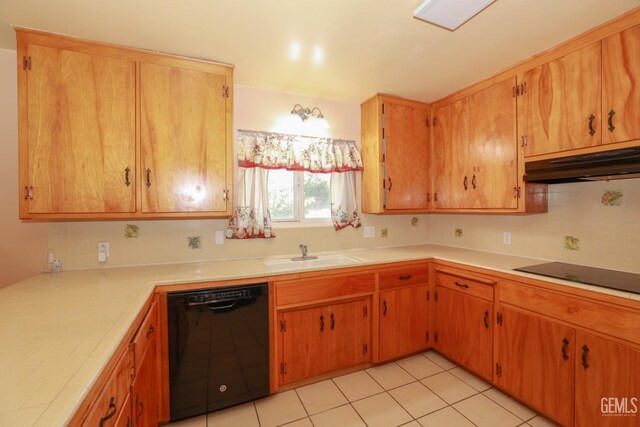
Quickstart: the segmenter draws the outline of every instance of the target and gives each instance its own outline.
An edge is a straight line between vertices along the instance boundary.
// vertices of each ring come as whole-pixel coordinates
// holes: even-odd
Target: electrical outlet
[[[222,245],[224,242],[224,231],[219,230],[215,232],[215,244],[218,245]]]
[[[373,226],[364,226],[364,237],[367,238],[374,238],[375,236],[375,227]]]
[[[111,256],[110,255],[110,244],[108,241],[104,241],[102,242],[98,242],[98,252],[104,252],[107,257]]]
[[[512,239],[511,232],[503,232],[503,243],[506,245],[511,245],[512,241]]]
[[[388,236],[388,228],[385,228],[381,229],[381,238],[387,238]]]
[[[461,228],[455,228],[455,236],[458,237],[462,237],[463,233],[463,229]]]

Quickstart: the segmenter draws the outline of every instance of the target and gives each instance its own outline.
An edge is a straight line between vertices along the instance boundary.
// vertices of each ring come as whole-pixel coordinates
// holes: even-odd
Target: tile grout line
[[[523,420],[523,423],[528,423],[526,422],[537,416],[537,414],[535,411],[533,417],[524,420],[519,416],[498,402],[487,395],[483,392],[481,392],[481,394],[505,410],[513,415],[517,418]],[[514,399],[507,395],[508,398],[521,405],[527,409],[530,410],[529,408],[521,404]],[[489,389],[484,391],[488,391],[494,389],[499,392],[502,393],[501,391],[493,387]]]
[[[334,376],[331,380],[336,387],[340,392],[346,400],[348,405],[349,405],[366,426],[367,425],[365,421],[357,410],[352,404],[352,403],[344,393],[339,386],[334,380]],[[366,374],[366,369],[365,372]]]

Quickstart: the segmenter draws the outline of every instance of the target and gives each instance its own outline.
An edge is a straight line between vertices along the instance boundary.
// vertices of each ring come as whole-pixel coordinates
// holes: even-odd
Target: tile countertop
[[[66,425],[115,351],[155,286],[170,284],[263,277],[276,274],[335,268],[331,266],[308,269],[270,270],[261,259],[251,258],[240,260],[225,260],[180,264],[63,272],[52,275],[42,274],[0,290],[0,339],[3,344],[0,350],[0,426],[58,426]],[[412,246],[345,251],[340,253],[359,260],[350,265],[341,264],[340,267],[356,266],[434,258],[594,291],[640,301],[640,295],[512,271],[512,269],[545,261],[437,245]]]

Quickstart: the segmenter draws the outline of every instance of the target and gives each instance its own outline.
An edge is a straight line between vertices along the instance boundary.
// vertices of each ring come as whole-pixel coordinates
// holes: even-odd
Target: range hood
[[[640,178],[640,147],[632,147],[601,152],[529,162],[525,163],[525,173],[524,182],[545,183],[549,184],[586,181]]]

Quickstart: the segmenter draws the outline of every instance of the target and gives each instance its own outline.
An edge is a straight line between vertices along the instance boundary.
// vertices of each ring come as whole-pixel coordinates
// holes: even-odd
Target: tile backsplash
[[[185,262],[250,257],[284,256],[298,254],[298,244],[303,243],[308,245],[310,255],[320,252],[371,247],[422,244],[429,242],[429,215],[404,215],[382,216],[364,214],[363,225],[375,227],[375,238],[364,238],[364,227],[353,230],[352,226],[336,232],[331,225],[319,227],[291,228],[279,227],[276,222],[277,237],[272,239],[230,240],[224,239],[222,245],[215,245],[215,232],[227,230],[228,220],[181,220],[122,222],[73,222],[48,224],[49,236],[49,246],[54,252],[55,259],[61,259],[63,270]],[[110,241],[110,255],[106,263],[99,263],[97,259],[97,245],[99,241]],[[383,228],[387,228],[387,238],[381,237]]]
[[[549,185],[549,211],[545,214],[520,216],[500,215],[433,215],[430,219],[430,241],[434,243],[551,260],[636,272],[640,271],[640,179]],[[503,232],[511,232],[511,246],[503,243]],[[455,229],[464,229],[462,236],[456,237]]]
[[[549,186],[549,213],[536,215],[458,215],[444,214],[422,215],[363,215],[363,225],[375,227],[375,238],[364,238],[364,228],[334,231],[332,226],[300,228],[279,228],[276,239],[227,240],[221,245],[215,245],[215,232],[226,230],[227,220],[183,220],[124,222],[77,222],[48,224],[49,246],[61,260],[63,270],[196,261],[248,257],[284,256],[296,254],[300,243],[306,243],[311,253],[348,249],[431,243],[629,271],[640,272],[638,257],[640,250],[640,179],[616,181],[562,184]],[[97,262],[97,241],[110,241],[110,258],[103,265]],[[511,233],[511,245],[503,244],[505,231]],[[388,238],[380,237],[384,228],[388,229]],[[412,225],[413,218],[418,218],[416,225]],[[457,237],[456,229],[462,230]]]

